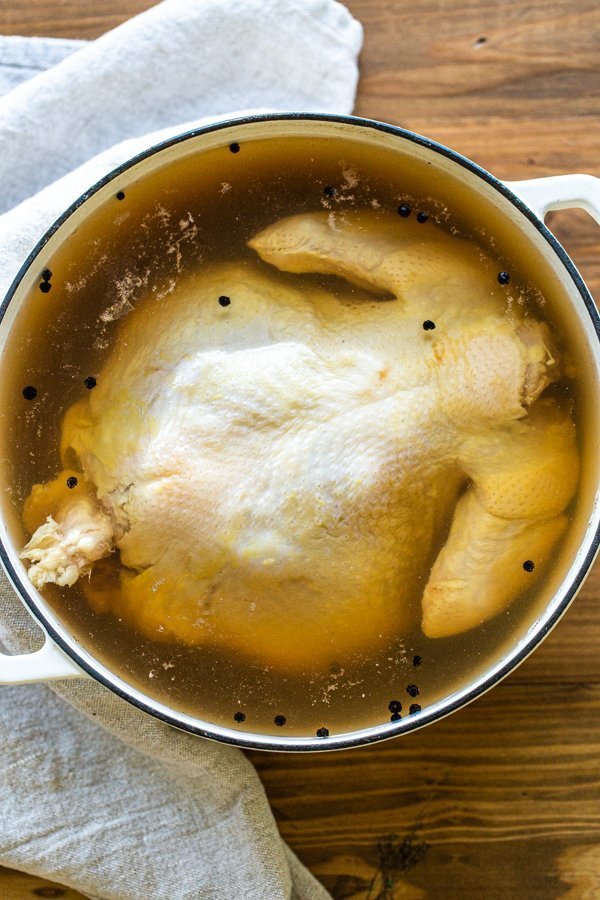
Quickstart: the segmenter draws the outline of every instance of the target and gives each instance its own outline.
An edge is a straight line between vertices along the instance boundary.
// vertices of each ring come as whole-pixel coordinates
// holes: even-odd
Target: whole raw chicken
[[[435,226],[372,211],[306,214],[279,221],[248,242],[263,260],[205,268],[183,279],[168,300],[146,299],[122,321],[118,339],[93,391],[68,411],[62,426],[63,471],[53,483],[35,486],[25,508],[25,523],[33,535],[23,552],[33,585],[71,585],[117,547],[120,554],[120,588],[103,591],[93,575],[84,589],[97,608],[107,609],[152,638],[194,645],[217,644],[277,666],[325,664],[411,629],[422,606],[422,629],[428,637],[445,637],[470,629],[500,612],[538,577],[567,524],[564,510],[576,487],[578,460],[571,414],[553,399],[539,396],[562,372],[548,327],[507,304],[507,287],[498,285],[496,267],[476,248]],[[340,275],[346,282],[280,274],[273,267],[289,273]]]

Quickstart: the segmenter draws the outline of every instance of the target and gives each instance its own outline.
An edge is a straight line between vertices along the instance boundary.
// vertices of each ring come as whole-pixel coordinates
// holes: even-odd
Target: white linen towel
[[[180,733],[137,710],[95,682],[75,680],[43,686],[0,687],[0,864],[56,880],[102,900],[179,900],[195,898],[266,900],[320,900],[329,896],[281,840],[258,776],[241,751]],[[362,40],[362,26],[335,0],[166,0],[94,42],[74,46],[69,42],[55,42],[50,51],[60,62],[45,71],[44,41],[29,46],[21,38],[0,42],[0,68],[40,72],[0,97],[0,258],[0,296],[4,293],[26,255],[50,223],[90,184],[146,145],[205,120],[252,108],[351,112],[358,77],[357,60]],[[11,652],[33,649],[41,637],[3,574],[0,578],[0,644]]]
[[[88,42],[84,40],[75,40],[55,38],[28,37],[0,35],[0,95],[5,94],[23,82],[63,61],[66,57],[85,46]]]

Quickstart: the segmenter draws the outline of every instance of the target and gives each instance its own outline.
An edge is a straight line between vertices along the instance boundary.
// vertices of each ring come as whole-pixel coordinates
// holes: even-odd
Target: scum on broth
[[[16,341],[24,350],[11,365],[4,417],[12,441],[2,449],[11,473],[10,494],[19,511],[33,484],[51,479],[60,468],[58,452],[61,415],[93,385],[114,342],[120,320],[148,293],[160,298],[176,290],[179,276],[212,262],[256,257],[246,246],[247,239],[272,222],[291,213],[326,210],[334,216],[350,208],[396,210],[402,203],[454,234],[469,236],[495,257],[497,271],[510,270],[511,279],[506,308],[517,302],[552,324],[554,310],[528,276],[528,257],[514,253],[510,259],[499,253],[485,221],[470,222],[454,213],[451,197],[444,196],[432,171],[427,180],[384,150],[367,149],[351,142],[297,138],[280,142],[255,141],[214,150],[185,159],[121,190],[116,182],[114,196],[63,245],[44,273],[16,330]],[[80,585],[65,589],[49,586],[43,594],[79,641],[125,680],[172,707],[212,722],[246,731],[309,736],[357,729],[412,715],[462,685],[500,652],[528,615],[534,598],[524,594],[505,612],[477,630],[452,638],[428,641],[419,630],[405,634],[381,634],[378,645],[343,662],[333,659],[325,672],[310,665],[310,634],[306,635],[307,661],[303,673],[282,672],[214,647],[192,648],[148,641],[111,615],[95,613],[85,600]],[[98,565],[91,578],[117,585],[119,560],[117,554]],[[573,383],[564,381],[552,388],[556,393],[573,394]],[[334,286],[335,279],[307,275],[308,282]],[[33,388],[35,395],[23,396],[23,387]],[[431,562],[440,548],[432,547]]]

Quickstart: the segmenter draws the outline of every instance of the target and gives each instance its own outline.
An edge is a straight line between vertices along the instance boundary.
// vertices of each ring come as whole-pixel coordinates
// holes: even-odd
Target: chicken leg
[[[562,512],[575,492],[578,474],[578,457],[573,424],[568,411],[560,411],[552,399],[541,400],[526,419],[527,412],[550,382],[560,377],[559,361],[547,326],[532,319],[509,318],[489,305],[490,289],[484,291],[471,266],[457,266],[446,245],[436,247],[432,261],[430,242],[419,243],[416,230],[372,213],[351,213],[337,226],[324,214],[296,216],[274,224],[250,242],[263,259],[287,271],[337,274],[361,286],[390,292],[409,301],[406,315],[440,313],[445,332],[435,339],[433,360],[440,385],[440,403],[457,428],[457,439],[464,441],[458,461],[472,484],[458,502],[448,540],[436,560],[423,595],[423,630],[429,637],[443,637],[469,630],[497,614],[538,578],[569,521]]]

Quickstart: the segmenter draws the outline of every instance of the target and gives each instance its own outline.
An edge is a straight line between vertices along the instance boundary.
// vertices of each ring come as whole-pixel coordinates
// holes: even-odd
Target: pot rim
[[[339,750],[381,741],[415,730],[449,715],[487,692],[525,660],[555,626],[576,596],[600,548],[600,522],[593,535],[586,535],[587,551],[568,586],[563,582],[545,613],[515,647],[495,666],[468,686],[395,723],[385,723],[325,738],[290,737],[255,734],[205,722],[197,717],[171,710],[164,703],[152,700],[132,686],[121,687],[122,679],[108,670],[109,677],[88,662],[77,647],[65,639],[49,616],[34,601],[11,562],[3,539],[0,535],[0,560],[22,602],[55,643],[89,675],[123,699],[164,723],[193,734],[242,748],[281,751]],[[65,210],[38,241],[20,268],[0,306],[0,324],[24,276],[49,240],[81,206],[100,190],[139,163],[173,146],[208,133],[269,121],[306,121],[335,123],[374,130],[395,136],[441,155],[485,182],[505,198],[531,223],[557,256],[575,285],[592,323],[597,339],[600,344],[600,316],[593,300],[578,270],[560,243],[536,213],[504,183],[470,159],[438,142],[401,127],[358,116],[307,112],[278,112],[257,114],[225,119],[179,133],[145,149],[98,180]]]

